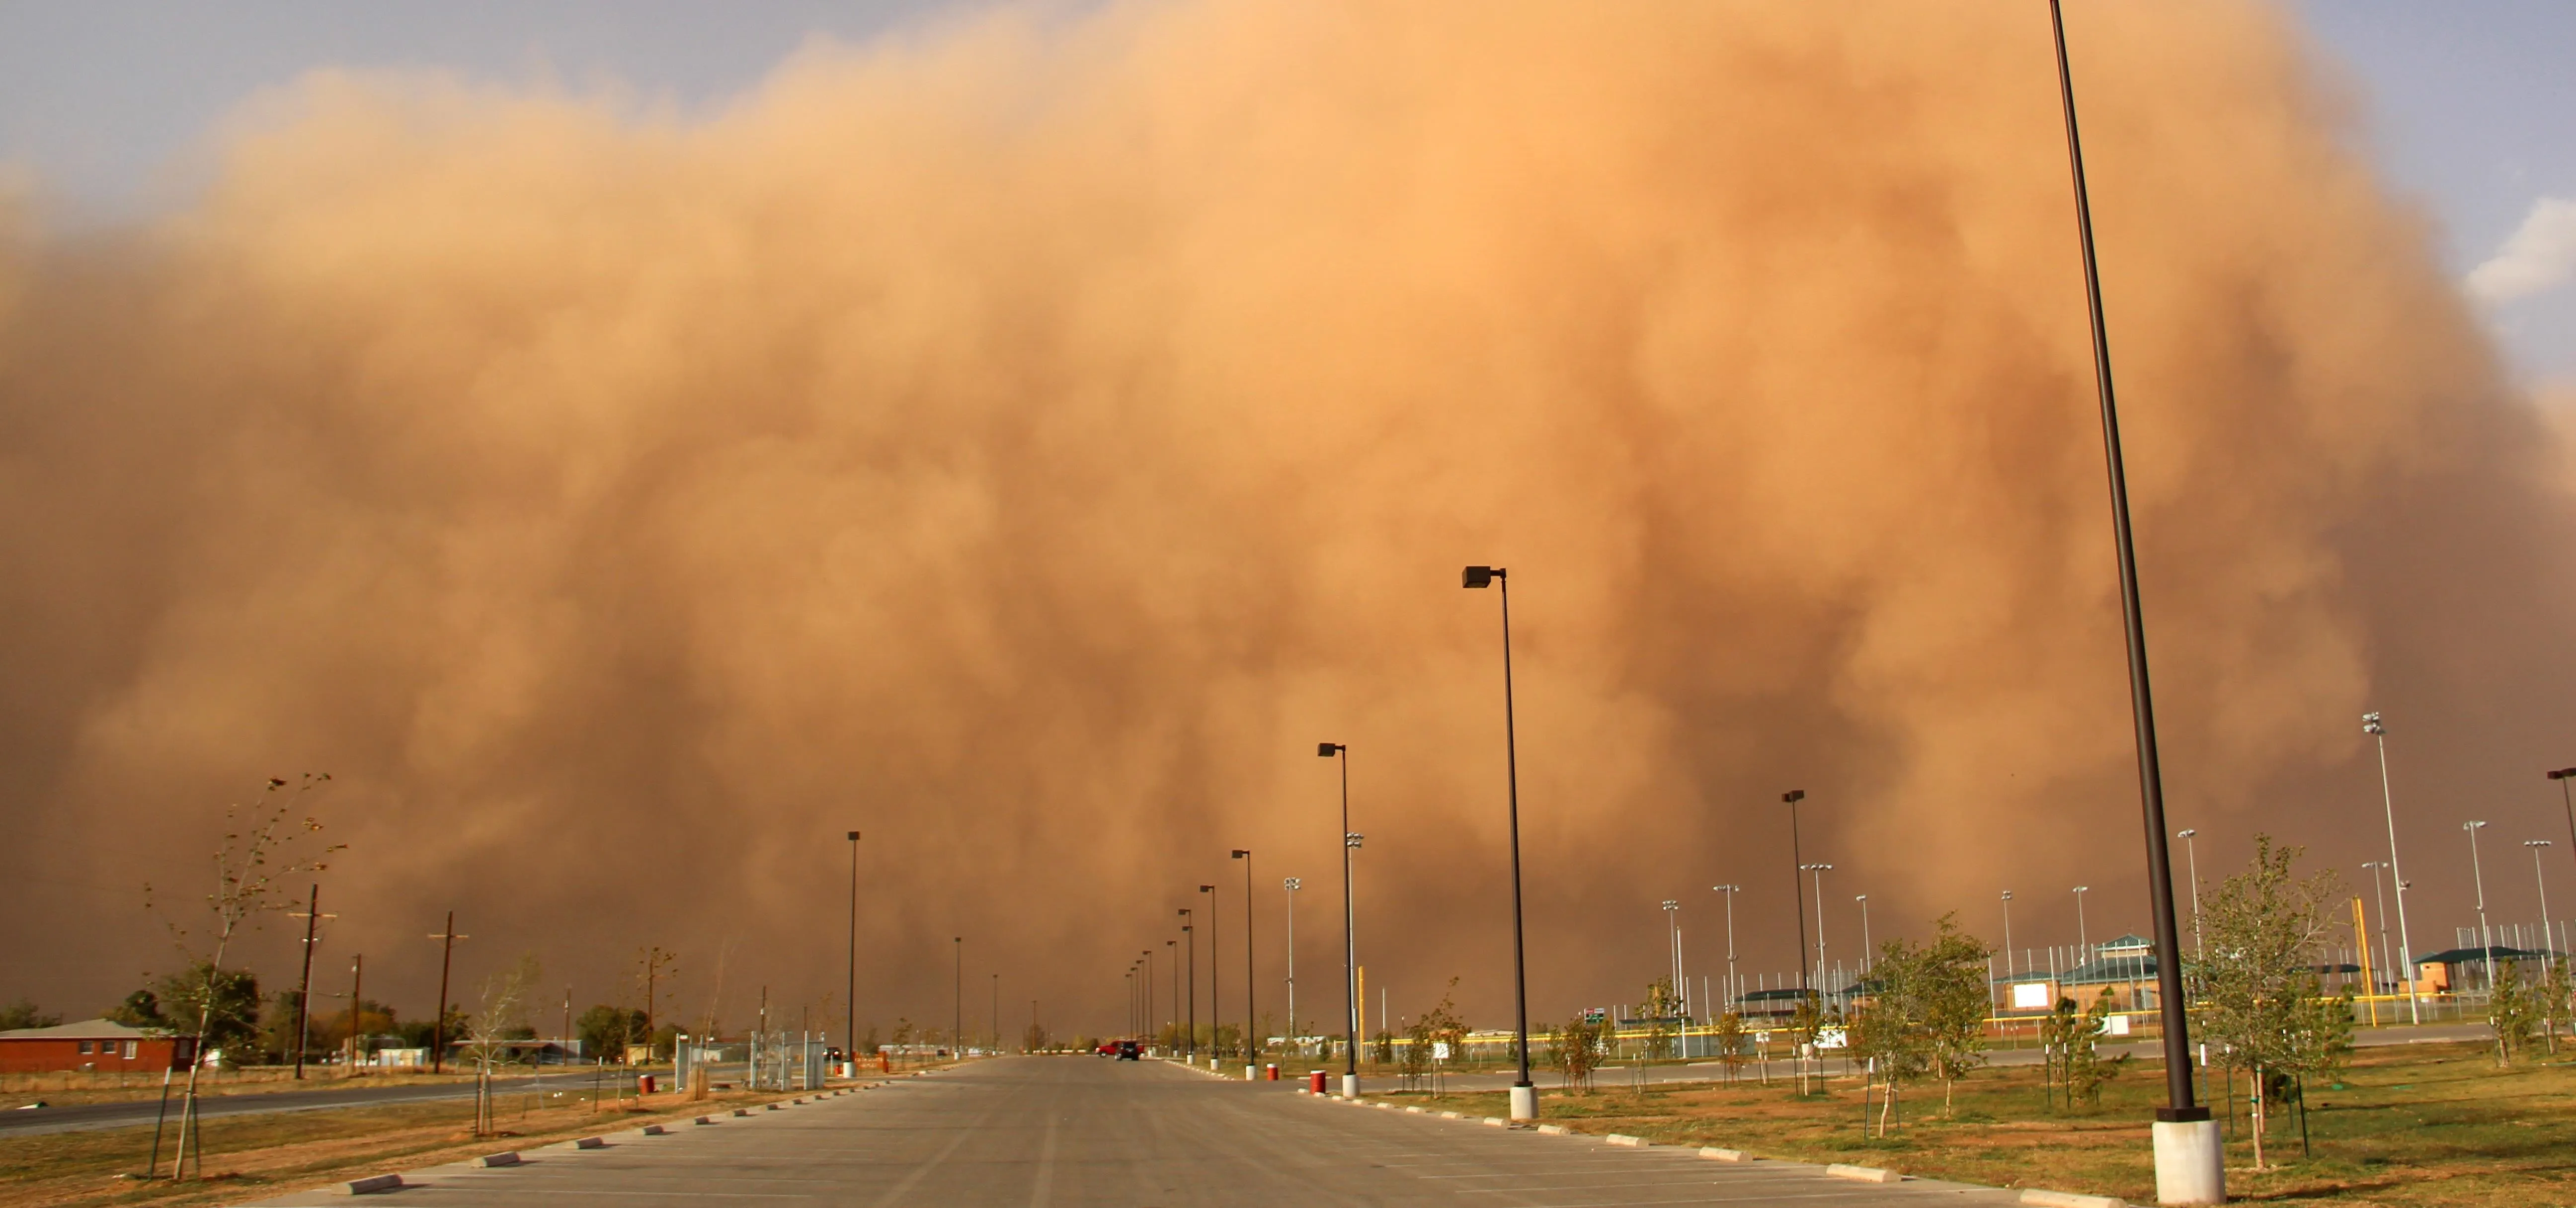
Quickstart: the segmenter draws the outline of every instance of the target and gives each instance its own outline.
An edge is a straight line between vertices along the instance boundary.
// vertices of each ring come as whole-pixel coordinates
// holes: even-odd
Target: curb
[[[481,1156],[474,1160],[474,1165],[484,1168],[495,1168],[515,1166],[522,1164],[522,1159],[519,1153],[512,1151]]]
[[[1825,1173],[1832,1177],[1871,1183],[1895,1183],[1903,1181],[1904,1176],[1897,1172],[1885,1169],[1837,1163],[1826,1167]]]
[[[2127,1208],[2125,1202],[2119,1198],[2035,1189],[2025,1189],[2020,1193],[2019,1202],[2039,1208]]]
[[[1731,1162],[1744,1162],[1752,1160],[1740,1150],[1717,1147],[1703,1147],[1698,1150],[1698,1155],[1704,1159]]]
[[[399,1174],[388,1174],[343,1182],[334,1186],[333,1190],[340,1194],[349,1195],[369,1194],[394,1190],[404,1186],[402,1178]]]
[[[1639,1137],[1621,1134],[1609,1134],[1605,1139],[1608,1144],[1614,1146],[1647,1148],[1651,1143]]]

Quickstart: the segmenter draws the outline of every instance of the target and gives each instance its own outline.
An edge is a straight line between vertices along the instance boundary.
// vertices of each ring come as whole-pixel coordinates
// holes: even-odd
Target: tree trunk
[[[2251,1134],[2253,1143],[2255,1170],[2259,1172],[2266,1169],[2263,1152],[2263,1142],[2268,1116],[2266,1110],[2262,1071],[2260,1065],[2253,1067],[2252,1076],[2253,1087],[2251,1103],[2252,1121]]]

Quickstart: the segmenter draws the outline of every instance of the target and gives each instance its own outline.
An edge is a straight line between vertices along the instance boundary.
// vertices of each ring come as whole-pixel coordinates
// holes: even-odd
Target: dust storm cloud
[[[1302,1014],[1332,1009],[1335,784],[1314,743],[1351,743],[1363,958],[1404,1014],[1455,974],[1475,1022],[1508,1013],[1497,600],[1457,588],[1463,562],[1510,566],[1537,1012],[1621,997],[1661,968],[1660,898],[1685,899],[1694,974],[1710,968],[1716,880],[1742,882],[1745,971],[1790,967],[1784,788],[1808,790],[1807,858],[1826,859],[1835,954],[1855,949],[1849,895],[1870,892],[1879,937],[1956,906],[1983,932],[1996,887],[2094,883],[2095,936],[2144,925],[2121,639],[2044,5],[1332,5],[1254,1],[981,12],[866,46],[814,45],[718,113],[427,76],[314,75],[234,118],[200,198],[144,229],[66,236],[17,204],[0,254],[0,749],[12,992],[90,1010],[171,962],[133,887],[195,874],[221,807],[273,773],[333,772],[330,966],[360,949],[394,1001],[426,1011],[440,911],[459,911],[464,971],[534,949],[582,1003],[615,998],[638,944],[680,949],[682,1006],[741,1021],[757,989],[809,1005],[840,983],[850,828],[861,828],[861,1018],[947,1018],[951,936],[966,935],[968,1002],[996,970],[1010,1033],[1033,997],[1057,1028],[1116,1026],[1122,970],[1214,882],[1230,1015],[1242,996],[1239,846],[1255,851],[1264,1008],[1276,1010],[1282,875],[1304,876]],[[2176,818],[2219,843],[2262,827],[2343,863],[2367,857],[2376,788],[2355,715],[2387,709],[2430,844],[2468,801],[2536,802],[2567,683],[2566,503],[2549,436],[2500,374],[2413,213],[2372,179],[2342,93],[2270,7],[2202,0],[2071,12]],[[2042,908],[2016,938],[2067,944]],[[2422,901],[2453,892],[2428,855]],[[292,977],[272,927],[263,972]]]

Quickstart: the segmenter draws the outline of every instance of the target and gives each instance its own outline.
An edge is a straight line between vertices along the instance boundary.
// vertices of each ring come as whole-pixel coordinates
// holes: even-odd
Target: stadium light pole
[[[1462,570],[1462,588],[1476,590],[1499,584],[1501,603],[1503,662],[1506,714],[1508,826],[1512,887],[1517,1076],[1510,1089],[1510,1120],[1521,1121],[1537,1119],[1537,1100],[1530,1072],[1522,879],[1517,806],[1516,738],[1512,695],[1507,570],[1501,567],[1469,566]]]
[[[2543,935],[2543,952],[2550,952],[2553,948],[2550,919],[2546,904],[2546,889],[2541,857],[2542,850],[2553,845],[2550,840],[2527,840],[2523,845],[2530,850],[2534,858],[2535,880],[2538,892]]]
[[[2402,877],[2402,866],[2399,861],[2393,817],[2393,795],[2385,752],[2385,726],[2380,713],[2375,711],[2363,714],[2363,731],[2374,738],[2383,786],[2383,803],[2389,842],[2389,870],[2396,892],[2400,969],[2408,990],[2411,1023],[2418,1025],[2422,1023],[2418,978],[2411,952],[2411,935],[2406,912],[2408,882]]]
[[[2196,859],[2196,828],[2185,828],[2175,834],[2186,842],[2187,865],[2191,886],[2192,911],[2196,958],[2205,960],[2205,937],[2203,933]]]
[[[1262,1040],[1256,1034],[1255,938],[1254,925],[1252,854],[1249,849],[1231,849],[1231,858],[1244,861],[1246,907],[1244,914],[1246,937],[1245,949],[1246,969],[1246,999],[1245,1056],[1248,1066],[1257,1062]]]
[[[2483,894],[2482,874],[2477,843],[2478,832],[2489,824],[2483,820],[2472,820],[2463,823],[2462,828],[2468,836],[2472,854],[2473,870],[2473,882],[2476,894],[2476,909],[2479,919],[2483,973],[2491,990],[2493,983],[2493,946]]]
[[[2163,1057],[2169,1103],[2158,1111],[2153,1130],[2159,1201],[2167,1205],[2217,1204],[2225,1201],[2224,1146],[2210,1111],[2195,1102],[2187,1000],[2183,982],[2170,874],[2166,823],[2141,602],[2105,318],[2078,121],[2060,0],[2050,0],[2050,17],[2086,297],[2126,643],[2148,868],[2148,885],[2157,956]]]
[[[2382,873],[2389,865],[2384,861],[2368,861],[2360,866],[2372,872],[2374,885],[2374,903],[2376,911],[2379,968],[2383,975],[2391,971],[2388,958],[2386,907]],[[2378,994],[2378,988],[2374,985],[2371,993]]]
[[[1855,895],[1854,901],[1860,906],[1864,929],[1864,943],[1861,962],[1862,971],[1866,973],[1869,967],[1872,951],[1871,934],[1869,921],[1868,898],[1866,894]]]
[[[2077,962],[2079,966],[2090,961],[2092,953],[2089,943],[2089,936],[2085,923],[2084,896],[2089,890],[2089,886],[2080,885],[2072,888],[2078,912],[2079,922],[2079,954]]]
[[[1713,891],[1724,894],[1726,903],[1727,953],[1727,993],[1725,1001],[1729,1010],[1740,1011],[1740,994],[1736,978],[1736,962],[1737,958],[1733,922],[1733,905],[1735,896],[1741,889],[1741,885],[1726,884],[1711,887]]]
[[[1811,873],[1816,909],[1815,946],[1814,953],[1816,981],[1822,982],[1825,977],[1827,947],[1822,907],[1821,878],[1823,872],[1833,870],[1833,864],[1820,862],[1801,865],[1801,871]]]
[[[1681,995],[1682,978],[1677,914],[1680,903],[1676,900],[1666,899],[1661,904],[1661,908],[1667,919],[1668,972],[1671,980],[1674,997],[1678,999]]]
[[[1345,1099],[1357,1100],[1359,1093],[1359,1079],[1356,1066],[1359,1008],[1356,977],[1355,916],[1352,852],[1360,848],[1364,836],[1350,830],[1347,746],[1341,743],[1323,742],[1318,744],[1318,756],[1336,760],[1340,778],[1342,871],[1345,904],[1346,1068],[1342,1078],[1341,1094]]]

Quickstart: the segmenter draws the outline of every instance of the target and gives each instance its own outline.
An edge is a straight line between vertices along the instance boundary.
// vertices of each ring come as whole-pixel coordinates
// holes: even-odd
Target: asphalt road
[[[461,1208],[569,1208],[573,1205],[786,1200],[892,1208],[898,1205],[1163,1208],[1184,1206],[1435,1205],[1445,1208],[1612,1208],[1616,1206],[1753,1205],[1795,1200],[1804,1208],[1879,1208],[1892,1205],[2003,1205],[2017,1202],[2016,1193],[1921,1180],[1882,1185],[1855,1182],[1797,1162],[1712,1162],[1687,1149],[1618,1147],[1598,1138],[1547,1135],[1291,1093],[1292,1084],[1225,1081],[1161,1062],[1123,1063],[1088,1057],[1030,1057],[987,1061],[858,1093],[671,1130],[667,1136],[615,1133],[601,1149],[551,1147],[526,1153],[522,1165],[487,1169],[461,1164],[403,1173],[406,1187],[386,1194]],[[261,1202],[268,1205],[326,1205],[346,1200],[318,1190]]]
[[[200,1119],[274,1112],[327,1110],[447,1100],[471,1100],[475,1090],[470,1082],[364,1087],[329,1085],[310,1090],[240,1093],[199,1098]],[[157,1096],[151,1099],[0,1111],[0,1138],[152,1125],[162,1106]],[[495,1078],[496,1095],[522,1094],[533,1088],[543,1093],[589,1094],[591,1075],[588,1070],[570,1069],[535,1077]],[[179,1083],[174,1080],[170,1103],[171,1120],[176,1120],[179,1110]],[[602,1083],[613,1094],[614,1082]]]

